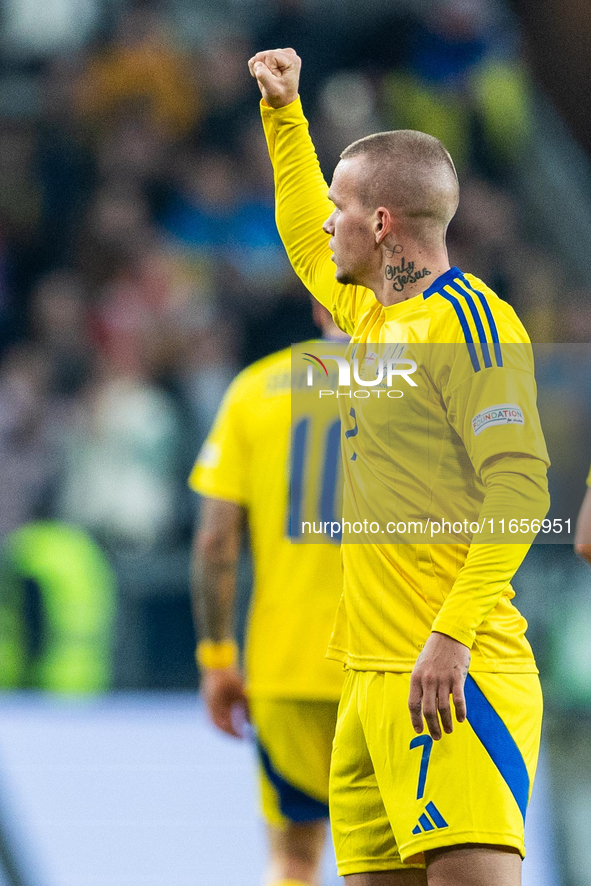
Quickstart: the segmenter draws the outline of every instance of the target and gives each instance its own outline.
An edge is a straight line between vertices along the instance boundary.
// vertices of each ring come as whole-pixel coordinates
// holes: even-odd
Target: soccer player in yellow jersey
[[[348,886],[514,886],[520,883],[525,813],[537,760],[543,706],[536,666],[525,635],[526,623],[512,603],[511,578],[527,553],[529,540],[520,544],[342,544],[344,589],[329,653],[347,668],[334,741],[330,783],[330,813],[338,866]],[[392,462],[408,484],[413,479],[396,447],[412,421],[423,428],[436,459],[421,468],[444,495],[463,477],[465,498],[487,519],[492,514],[542,519],[547,510],[547,454],[539,423],[527,334],[512,309],[475,277],[449,265],[445,232],[458,204],[458,182],[451,157],[437,138],[411,131],[378,134],[356,142],[343,151],[329,190],[323,179],[298,98],[300,60],[292,49],[259,52],[248,64],[261,89],[263,122],[275,175],[277,224],[293,267],[314,296],[328,308],[353,343],[456,344],[457,358],[420,377],[424,399],[400,400],[400,420],[389,427],[396,444],[384,453],[357,400],[356,427],[344,433],[345,500],[356,501],[364,492],[360,471],[380,476],[380,497],[394,497]],[[421,495],[423,478],[415,471],[415,487]]]
[[[190,477],[190,486],[203,496],[200,525],[194,548],[194,605],[197,630],[201,637],[196,656],[202,670],[202,690],[212,721],[224,732],[237,736],[241,733],[235,719],[236,707],[249,711],[257,742],[262,806],[269,837],[270,861],[266,882],[270,886],[316,886],[328,815],[328,782],[330,755],[343,676],[342,666],[324,657],[342,585],[338,543],[306,545],[297,544],[297,525],[290,515],[290,472],[292,499],[304,496],[312,476],[327,476],[332,509],[340,509],[340,430],[338,418],[327,427],[313,415],[301,419],[290,448],[291,402],[290,349],[263,358],[240,373],[229,388]],[[254,580],[245,650],[245,678],[238,666],[234,630],[234,595],[238,555],[245,522],[249,529],[253,558]],[[314,317],[324,333],[343,338],[325,309],[314,303]],[[322,451],[319,465],[310,464],[312,454]]]

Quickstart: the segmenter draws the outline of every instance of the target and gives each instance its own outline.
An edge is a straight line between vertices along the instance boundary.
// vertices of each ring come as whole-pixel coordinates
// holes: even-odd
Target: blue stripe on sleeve
[[[484,363],[486,368],[492,367],[492,360],[490,354],[487,338],[480,316],[472,295],[468,292],[459,292],[456,288],[454,291],[465,298],[473,318],[482,348]]]
[[[497,327],[491,310],[487,300],[484,294],[475,288],[462,276],[463,282],[478,298],[482,306],[490,328],[497,366],[502,367],[503,363],[501,347]]]
[[[473,677],[469,673],[465,685],[465,693],[469,723],[507,784],[517,803],[524,821],[529,797],[529,775],[520,751],[506,726],[478,686]]]
[[[468,322],[463,309],[457,298],[449,293],[444,291],[439,291],[439,294],[453,306],[459,320],[466,342],[474,370],[476,372],[480,371],[480,366]]]

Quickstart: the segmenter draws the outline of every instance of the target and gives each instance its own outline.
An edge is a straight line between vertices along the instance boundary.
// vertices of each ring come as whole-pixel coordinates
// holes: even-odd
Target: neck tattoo
[[[421,269],[416,268],[414,260],[407,263],[405,258],[403,257],[398,265],[393,265],[389,264],[385,266],[385,276],[387,280],[392,281],[392,289],[397,292],[402,292],[407,285],[416,283],[423,278],[432,274],[425,266]]]

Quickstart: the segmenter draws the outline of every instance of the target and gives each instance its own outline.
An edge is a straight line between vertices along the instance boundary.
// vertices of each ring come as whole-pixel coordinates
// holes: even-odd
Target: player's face
[[[372,278],[373,265],[375,261],[375,241],[372,231],[372,214],[364,207],[359,198],[360,166],[361,158],[354,157],[338,162],[329,192],[329,197],[335,206],[334,210],[323,226],[323,230],[332,236],[329,244],[333,254],[332,259],[336,265],[336,278],[341,284],[368,284]]]

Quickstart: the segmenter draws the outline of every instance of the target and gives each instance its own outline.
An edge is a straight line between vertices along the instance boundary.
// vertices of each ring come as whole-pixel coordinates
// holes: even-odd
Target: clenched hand
[[[274,108],[284,107],[294,101],[298,95],[301,60],[293,49],[286,48],[259,52],[249,60],[248,64],[251,75],[256,79],[262,95],[266,103]]]

